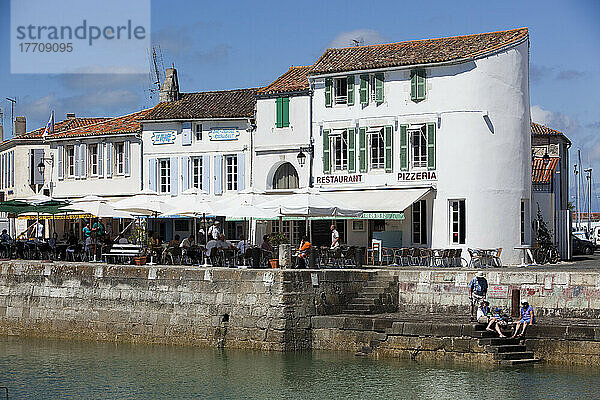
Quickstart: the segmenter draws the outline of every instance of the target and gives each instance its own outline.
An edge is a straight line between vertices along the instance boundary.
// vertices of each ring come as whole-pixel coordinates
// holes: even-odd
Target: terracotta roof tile
[[[272,94],[308,90],[309,86],[308,81],[308,76],[311,70],[312,66],[291,66],[288,71],[276,79],[274,82],[267,86],[258,90],[258,94]]]
[[[443,38],[419,40],[385,44],[354,47],[327,49],[312,68],[311,75],[315,75],[356,70],[364,70],[380,68],[427,64],[479,57],[517,43],[528,37],[528,28],[519,28],[511,30]]]
[[[537,157],[532,160],[532,183],[537,184],[546,184],[551,182],[554,173],[558,165],[559,159],[558,157],[551,157],[547,165],[544,168],[544,163],[542,158]]]
[[[97,118],[71,118],[60,121],[55,123],[54,130],[55,134],[68,130],[93,124],[110,119],[105,117],[101,117]],[[31,131],[17,137],[20,139],[41,138],[43,134],[45,126],[32,131]]]
[[[531,131],[532,135],[544,136],[548,135],[559,136],[563,137],[570,145],[571,141],[566,137],[563,132],[556,130],[534,122],[531,122]]]
[[[149,120],[182,119],[211,118],[231,118],[244,117],[249,118],[253,117],[256,101],[257,88],[191,93],[182,93],[179,100],[171,103],[165,102],[157,104],[144,119]]]
[[[141,131],[140,122],[152,109],[147,109],[126,115],[108,119],[89,125],[75,127],[71,129],[57,133],[49,137],[49,139],[71,137],[91,136],[117,134],[136,133]]]

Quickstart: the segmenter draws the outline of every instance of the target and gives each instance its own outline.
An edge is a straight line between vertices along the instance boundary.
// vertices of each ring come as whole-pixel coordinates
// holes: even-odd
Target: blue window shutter
[[[178,183],[179,179],[178,168],[178,157],[171,157],[170,160],[170,170],[171,174],[170,178],[171,192],[172,195],[177,195],[178,193]]]
[[[130,142],[131,141],[127,140],[124,143],[124,175],[126,176],[130,176]]]
[[[191,145],[192,141],[192,129],[191,122],[183,122],[182,125],[182,145],[184,146]]]
[[[107,144],[106,142],[106,177],[108,178],[112,177],[113,163],[112,159],[113,160],[112,156],[113,152],[113,144],[112,142],[108,142]]]
[[[85,144],[80,144],[80,177],[84,180],[87,176],[87,145]]]
[[[211,178],[210,169],[210,156],[206,155],[202,157],[202,188],[205,192],[210,193],[210,176]]]
[[[64,160],[63,162],[64,154],[64,150],[62,145],[58,145],[60,146],[57,146],[58,157],[58,179],[60,180],[64,179]]]
[[[214,195],[218,195],[222,194],[222,155],[215,155],[214,158],[214,178],[215,176],[214,183],[215,181],[214,188]]]
[[[190,158],[189,156],[185,156],[181,158],[182,168],[182,186],[181,190],[182,192],[190,188],[189,181],[190,162]]]
[[[153,191],[157,191],[157,159],[153,158],[151,158],[147,161],[149,161],[148,176],[148,188]]]
[[[104,143],[98,143],[97,148],[97,167],[98,177],[102,178],[103,176],[104,165],[103,162],[104,147]]]
[[[245,189],[245,157],[244,153],[238,153],[237,156],[237,161],[238,183],[238,191]]]

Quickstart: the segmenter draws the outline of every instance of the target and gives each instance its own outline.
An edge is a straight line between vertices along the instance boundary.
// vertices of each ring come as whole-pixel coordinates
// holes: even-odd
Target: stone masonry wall
[[[351,297],[355,296],[369,276],[366,272],[263,270],[248,270],[215,268],[203,269],[192,267],[136,267],[93,264],[21,262],[0,262],[0,334],[151,343],[182,344],[217,347],[232,347],[271,350],[311,349],[310,316],[339,313]]]

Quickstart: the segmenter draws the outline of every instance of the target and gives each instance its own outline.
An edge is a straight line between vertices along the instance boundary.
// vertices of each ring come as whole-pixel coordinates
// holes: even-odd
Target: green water
[[[287,354],[226,350],[215,350],[184,347],[154,346],[24,339],[0,337],[0,386],[8,386],[10,399],[290,399],[469,399],[474,398],[497,399],[595,399],[600,397],[600,373],[597,368],[575,368],[536,366],[514,368],[486,367],[458,364],[434,364],[395,360],[376,360],[355,357],[351,354],[324,352]]]

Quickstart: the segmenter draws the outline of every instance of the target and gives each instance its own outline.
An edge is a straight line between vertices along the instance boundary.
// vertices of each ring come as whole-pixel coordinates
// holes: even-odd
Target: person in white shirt
[[[336,225],[331,225],[330,229],[332,233],[332,240],[331,249],[335,249],[339,247],[340,247],[339,236],[339,234],[335,226]]]
[[[183,240],[180,245],[180,248],[185,249],[187,249],[186,250],[195,245],[195,239],[193,234],[191,234],[191,235]]]
[[[241,255],[244,255],[249,247],[248,243],[245,239],[244,235],[242,235],[241,234],[240,239],[237,245],[237,249],[239,250]]]
[[[208,230],[208,234],[209,238],[211,238],[217,241],[222,234],[222,231],[218,220],[215,220],[213,224]]]

